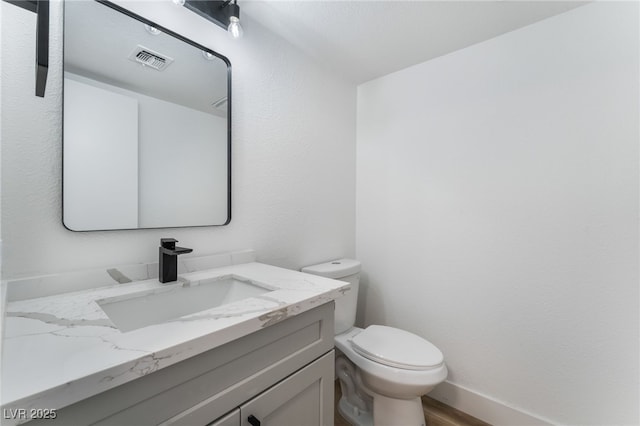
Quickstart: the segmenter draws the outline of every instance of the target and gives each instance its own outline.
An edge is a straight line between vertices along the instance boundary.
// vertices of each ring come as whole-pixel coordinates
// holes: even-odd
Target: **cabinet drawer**
[[[206,426],[240,426],[240,408],[234,410],[230,413],[215,421]]]
[[[329,426],[334,424],[334,411],[333,407],[334,395],[334,351],[331,351],[312,363],[246,403],[240,406],[241,426],[252,426],[251,417],[256,425],[258,421],[261,426],[281,426],[285,425],[308,426]]]

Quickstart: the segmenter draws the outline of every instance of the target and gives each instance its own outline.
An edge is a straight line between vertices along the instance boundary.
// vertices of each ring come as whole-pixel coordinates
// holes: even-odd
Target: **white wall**
[[[2,1],[2,59],[11,63],[11,67],[2,67],[2,185],[3,277],[8,278],[46,273],[155,260],[160,237],[176,237],[182,246],[194,248],[194,256],[241,248],[254,248],[263,262],[294,268],[340,256],[354,256],[355,138],[355,87],[321,68],[293,47],[248,19],[244,19],[245,38],[234,42],[221,29],[196,15],[169,2],[135,2],[127,5],[150,19],[229,57],[233,68],[233,167],[232,222],[226,227],[73,233],[64,229],[61,222],[61,15],[61,3],[52,2],[52,23],[51,66],[45,99],[33,97],[33,60],[35,17],[30,13]]]
[[[365,269],[362,321],[402,327],[427,338],[443,350],[450,372],[449,379],[463,395],[468,388],[488,404],[493,400],[557,424],[638,424],[639,297],[638,286],[638,154],[639,128],[638,3],[594,3],[465,49],[361,85],[358,90],[356,254]],[[470,413],[499,424],[521,424],[498,419],[480,405]],[[465,405],[454,398],[449,404]]]

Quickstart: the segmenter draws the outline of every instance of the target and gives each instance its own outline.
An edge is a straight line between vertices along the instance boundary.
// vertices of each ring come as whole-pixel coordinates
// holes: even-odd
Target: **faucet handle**
[[[175,243],[179,241],[173,238],[161,238],[161,247],[172,250],[175,249],[176,244]]]

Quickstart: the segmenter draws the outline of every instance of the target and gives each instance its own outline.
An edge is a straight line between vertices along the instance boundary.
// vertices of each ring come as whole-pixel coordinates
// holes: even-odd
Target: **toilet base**
[[[426,424],[421,400],[419,397],[411,400],[407,400],[391,398],[374,393],[373,414],[375,426],[396,426],[400,425],[407,426],[424,426]]]
[[[355,406],[347,401],[346,397],[341,397],[338,403],[338,411],[343,418],[348,421],[351,425],[358,426],[373,426],[373,419],[371,411],[364,411]]]
[[[338,403],[338,413],[353,426],[425,426],[426,423],[420,397],[410,400],[402,400],[385,397],[381,395],[374,395],[373,412],[362,410],[350,403],[345,397],[341,397]]]

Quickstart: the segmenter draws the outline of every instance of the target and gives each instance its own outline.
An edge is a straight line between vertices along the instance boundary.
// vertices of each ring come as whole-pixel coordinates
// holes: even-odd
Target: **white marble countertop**
[[[8,302],[5,314],[5,333],[3,344],[1,404],[4,410],[23,408],[59,409],[79,401],[214,348],[297,314],[340,297],[351,288],[348,283],[254,262],[180,274],[180,278],[196,286],[201,280],[231,275],[247,279],[273,290],[265,294],[127,332],[120,331],[105,314],[96,301],[143,291],[166,291],[167,284],[161,284],[156,278],[29,299]]]

